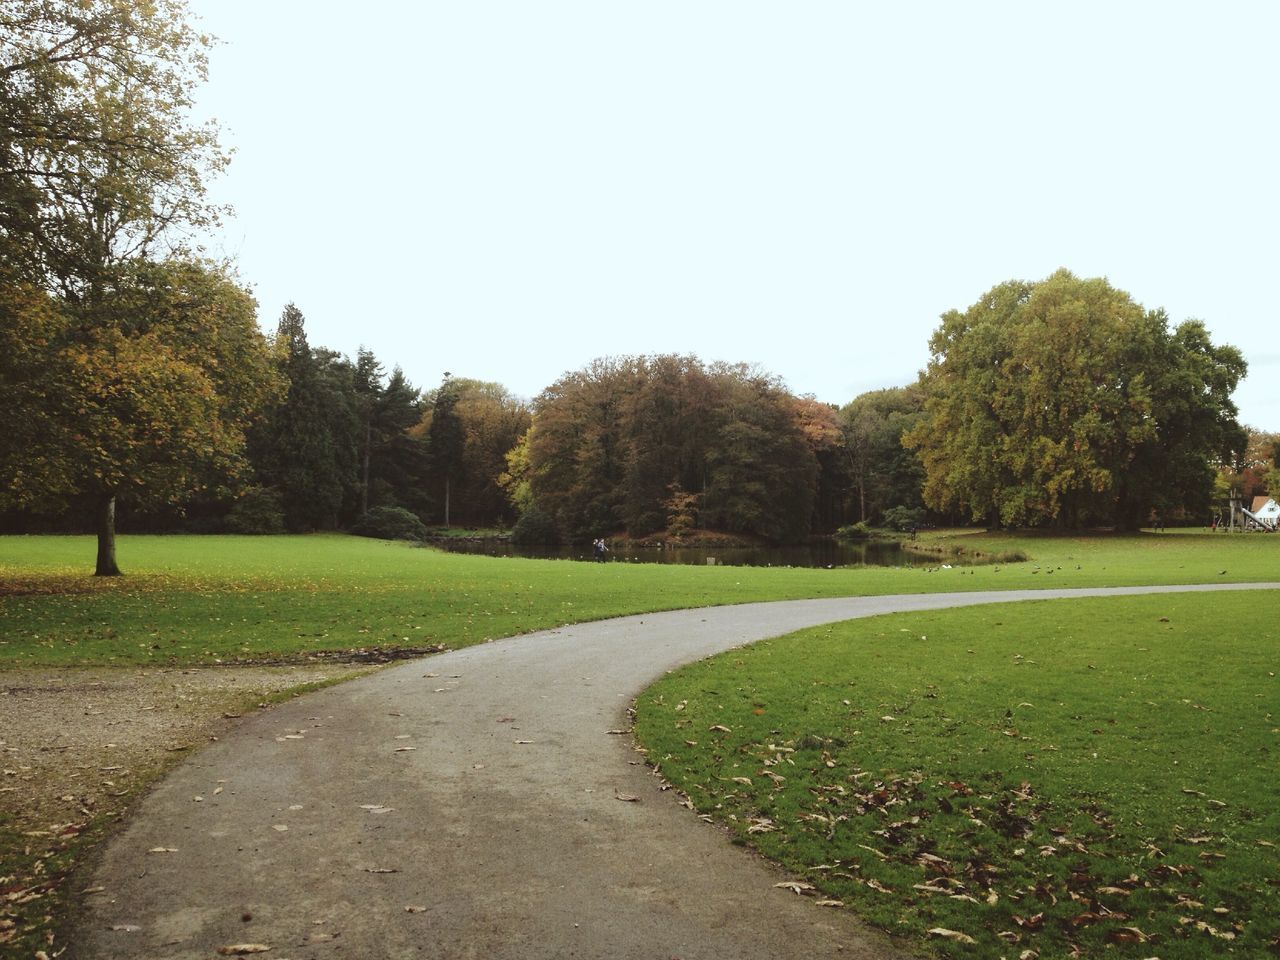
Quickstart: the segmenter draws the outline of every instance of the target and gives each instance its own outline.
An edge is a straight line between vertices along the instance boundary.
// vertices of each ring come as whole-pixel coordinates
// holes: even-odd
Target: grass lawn
[[[433,549],[339,535],[263,537],[201,536],[122,536],[119,545],[122,579],[87,576],[95,553],[90,537],[0,537],[0,666],[206,662],[275,657],[301,657],[315,652],[376,647],[457,647],[570,622],[662,609],[786,598],[1011,588],[1272,580],[1280,576],[1280,537],[1194,534],[1074,537],[1036,537],[932,534],[920,544],[995,552],[1023,550],[1031,561],[984,566],[921,568],[782,569],[502,559],[444,553]]]
[[[118,555],[128,577],[99,579],[90,576],[95,547],[91,537],[0,537],[0,670],[28,667],[173,666],[266,659],[303,660],[318,654],[355,649],[457,647],[570,622],[662,609],[787,598],[1014,588],[1273,580],[1280,576],[1280,537],[1185,534],[1084,537],[1038,537],[929,533],[917,544],[942,551],[933,568],[813,570],[493,559],[339,535],[267,537],[121,536]],[[63,906],[61,884],[99,833],[96,829],[36,849],[32,840],[0,821],[0,895],[20,897],[0,912],[0,946],[40,948]],[[1199,853],[1235,853],[1256,834],[1217,828],[1245,821],[1234,793],[1178,776],[1175,783],[1206,794],[1175,794],[1172,800],[1215,819],[1209,824],[1186,817],[1185,830],[1216,837],[1185,857],[1177,845],[1156,863],[1216,872],[1219,864],[1201,860]],[[966,787],[946,801],[955,809],[1006,801],[1030,805],[1027,822],[1073,830],[1101,850],[1086,826],[1037,809],[1051,783],[1027,775],[1035,802],[996,792],[1019,780],[955,775]],[[1012,708],[1022,730],[1015,737],[991,734],[988,738],[1048,756],[1042,740],[1068,755],[1069,734],[1083,723],[1057,717],[1043,735],[1030,732],[1021,701],[1037,702],[1034,694],[1017,694],[990,724]],[[1251,891],[1229,902],[1225,921],[1204,896],[1185,914],[1225,935],[1248,909],[1275,908],[1274,860],[1269,875],[1246,869],[1242,876],[1271,878],[1270,900]],[[911,787],[917,764],[906,757],[887,760],[875,791],[930,791],[928,775]],[[1015,870],[989,888],[965,877],[960,854],[940,845],[938,857],[950,857],[953,877],[986,899],[994,889],[1003,904],[1011,902]],[[987,627],[960,614],[938,614],[918,628],[936,637],[947,622],[976,649]],[[1022,550],[1030,561],[966,567],[947,562],[955,547],[1000,555]],[[1010,931],[1032,944],[1055,908],[1018,904],[1025,926]],[[807,762],[817,741],[790,755],[780,735],[769,736],[783,750],[762,758],[794,778],[794,763]],[[832,882],[865,876],[832,855],[823,874]],[[750,715],[778,726],[785,714],[781,695]],[[1188,741],[1180,756],[1214,759],[1223,757],[1216,740],[1203,747]],[[1202,955],[1258,942],[1255,931],[1233,943],[1204,939]],[[864,733],[927,729],[922,725],[885,721],[885,731],[858,718]],[[1040,867],[1039,848],[1027,840],[1020,861]],[[832,738],[837,727],[806,723],[815,736]],[[896,709],[909,698],[866,692]],[[734,756],[744,767],[733,774],[757,778],[753,761]],[[853,775],[843,764],[861,762],[870,775],[871,760],[846,760],[842,753],[835,769]],[[866,777],[830,786],[864,792]],[[33,883],[48,891],[41,899],[20,900]],[[1238,602],[1233,598],[1196,601],[1220,609]],[[863,694],[851,688],[838,699],[866,704]],[[1019,769],[1003,761],[983,766],[984,772]],[[1153,702],[1174,696],[1153,683]],[[1203,680],[1202,660],[1193,663],[1187,673]],[[1005,854],[992,837],[990,863]],[[1183,696],[1205,707],[1211,700],[1185,691]],[[902,817],[893,813],[881,817],[885,830]],[[1193,721],[1227,715],[1196,710]],[[950,742],[933,731],[933,750]],[[902,883],[897,875],[885,874],[884,887]],[[709,747],[709,734],[685,735]],[[1118,741],[1117,725],[1098,726]],[[940,876],[928,884],[943,890],[950,885]],[[865,844],[891,849],[886,837]],[[1198,891],[1190,880],[1169,887]],[[1260,816],[1269,815],[1267,803],[1254,802]],[[780,647],[766,646],[750,656],[763,656]],[[1041,668],[1026,663],[1019,677]],[[1133,882],[1116,876],[1116,890]],[[966,652],[962,669],[977,664]],[[894,927],[898,912],[881,921]],[[117,817],[127,798],[111,807]],[[1254,857],[1275,851],[1259,847]]]
[[[1280,592],[1249,596],[1168,596],[1048,601],[876,618],[819,628],[719,656],[668,676],[638,698],[637,732],[651,760],[696,806],[813,885],[800,891],[843,906],[928,951],[951,957],[1272,957],[1280,950],[1280,752]],[[1152,549],[1174,566],[1188,562],[1181,538],[1170,536]],[[1154,577],[1157,564],[1142,556],[1129,569]]]

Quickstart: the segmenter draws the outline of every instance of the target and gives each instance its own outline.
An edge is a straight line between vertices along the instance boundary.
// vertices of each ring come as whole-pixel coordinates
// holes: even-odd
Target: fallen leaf
[[[394,752],[407,752],[416,751],[416,747],[412,746],[403,746],[396,749]]]
[[[273,824],[272,826],[273,830],[280,832],[287,832],[289,828],[287,825],[281,824]]]
[[[970,945],[974,945],[977,941],[962,932],[938,927],[927,930],[930,935],[939,937]]]
[[[615,799],[625,802],[639,802],[640,798],[637,796],[623,793],[615,791]]]
[[[376,804],[364,804],[359,807],[373,814],[383,814],[394,811],[394,808]]]
[[[269,952],[272,947],[262,944],[249,944],[235,944],[218,948],[217,952],[221,955],[228,956],[237,956]]]
[[[1122,927],[1108,932],[1105,939],[1110,943],[1145,943],[1151,938],[1137,927]]]
[[[427,906],[411,905],[405,907],[405,912],[412,914],[425,912],[429,909]]]
[[[731,728],[719,724],[708,727],[709,731],[728,733],[732,732]]]
[[[178,852],[178,848],[162,847],[156,847],[148,850],[147,853],[171,853]]]
[[[116,925],[112,925],[108,928],[110,931],[121,932],[137,932],[141,930],[141,926],[132,924],[118,924]]]

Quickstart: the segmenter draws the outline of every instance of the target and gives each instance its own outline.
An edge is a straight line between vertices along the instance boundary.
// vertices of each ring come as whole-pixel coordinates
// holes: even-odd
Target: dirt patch
[[[54,935],[67,877],[88,848],[124,815],[131,800],[181,757],[218,736],[243,713],[267,706],[269,701],[301,686],[334,682],[370,671],[370,666],[352,666],[350,657],[342,663],[164,668],[54,668],[5,671],[0,677],[0,948],[28,946],[56,955]]]

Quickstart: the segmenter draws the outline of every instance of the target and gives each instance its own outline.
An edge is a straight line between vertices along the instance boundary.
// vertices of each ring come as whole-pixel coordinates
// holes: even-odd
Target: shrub
[[[279,534],[285,531],[283,503],[279,492],[270,488],[255,486],[248,489],[235,503],[225,519],[225,527],[230,533],[260,535]]]
[[[924,509],[898,506],[884,511],[883,518],[884,525],[896,531],[905,532],[918,528],[924,522],[926,515]]]
[[[551,546],[558,545],[560,541],[559,531],[553,518],[548,514],[536,506],[530,506],[521,516],[513,528],[511,535],[512,544],[518,546]]]
[[[835,535],[837,539],[844,540],[864,540],[869,538],[871,534],[870,527],[864,522],[858,522],[853,524],[840,527],[836,531]]]
[[[386,506],[370,508],[352,527],[351,532],[360,536],[392,540],[425,540],[428,534],[426,528],[418,517],[410,511],[400,507]]]

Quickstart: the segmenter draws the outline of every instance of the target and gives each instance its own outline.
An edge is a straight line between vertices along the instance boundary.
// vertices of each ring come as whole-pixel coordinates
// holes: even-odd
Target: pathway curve
[[[264,958],[645,958],[886,958],[906,955],[842,911],[827,909],[775,887],[785,876],[664,795],[623,730],[630,701],[662,672],[718,651],[800,628],[868,615],[1018,600],[1207,589],[1280,589],[1278,584],[915,595],[777,602],[645,615],[549,630],[416,661],[301,698],[251,718],[174,770],[135,811],[130,823],[106,848],[92,885],[104,891],[86,896],[70,956],[81,958],[206,958],[233,944],[268,944]]]

